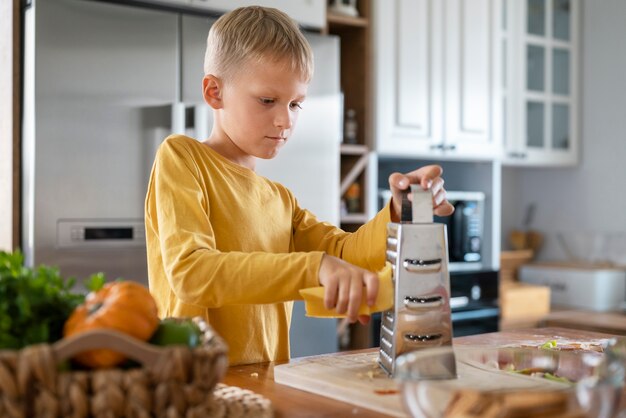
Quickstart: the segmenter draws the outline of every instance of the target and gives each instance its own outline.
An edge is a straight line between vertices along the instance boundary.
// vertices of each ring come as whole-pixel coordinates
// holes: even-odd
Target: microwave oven
[[[451,270],[477,270],[482,268],[484,209],[485,194],[481,192],[459,191],[447,191],[447,200],[454,206],[455,210],[453,214],[447,217],[434,216],[434,221],[445,224],[447,229],[449,261]]]
[[[434,216],[434,222],[446,224],[450,271],[467,271],[480,270],[484,267],[482,263],[483,255],[483,237],[484,215],[485,193],[476,191],[447,191],[447,200],[455,207],[455,211],[451,216],[445,217]],[[379,190],[379,208],[383,207],[391,197],[391,192],[387,190]]]

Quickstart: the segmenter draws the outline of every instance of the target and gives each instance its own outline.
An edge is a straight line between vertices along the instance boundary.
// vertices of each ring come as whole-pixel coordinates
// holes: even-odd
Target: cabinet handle
[[[508,155],[511,158],[521,159],[525,159],[527,156],[528,155],[524,152],[509,152]]]
[[[443,150],[444,148],[444,144],[434,144],[436,145],[432,145],[431,144],[430,149],[434,150],[438,149]]]
[[[456,149],[456,145],[454,144],[451,144],[447,145],[443,145],[442,149],[445,151],[452,151]]]

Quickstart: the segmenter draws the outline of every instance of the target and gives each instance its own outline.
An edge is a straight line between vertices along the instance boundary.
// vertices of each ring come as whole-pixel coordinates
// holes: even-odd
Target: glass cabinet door
[[[552,28],[553,38],[565,41],[570,41],[570,31],[571,9],[570,0],[552,0],[553,11]]]
[[[540,36],[545,36],[546,8],[546,0],[527,0],[527,32],[530,34]]]
[[[569,96],[570,92],[570,53],[568,49],[555,47],[552,51],[552,93],[556,95]]]
[[[572,135],[571,130],[571,118],[573,81],[572,70],[573,61],[572,44],[572,2],[577,0],[525,0],[526,10],[524,45],[525,49],[525,131],[525,145],[528,150],[559,151],[567,151],[571,146]]]

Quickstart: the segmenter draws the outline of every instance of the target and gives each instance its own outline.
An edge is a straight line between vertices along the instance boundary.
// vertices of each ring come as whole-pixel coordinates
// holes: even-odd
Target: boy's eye
[[[291,102],[290,105],[291,109],[295,110],[296,109],[302,109],[301,103],[297,102]]]
[[[259,100],[262,104],[267,105],[272,104],[274,103],[274,99],[270,98],[260,98]]]

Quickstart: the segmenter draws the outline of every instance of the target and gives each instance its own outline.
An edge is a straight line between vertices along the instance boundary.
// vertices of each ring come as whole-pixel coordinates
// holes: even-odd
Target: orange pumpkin
[[[125,333],[143,341],[147,341],[155,331],[159,323],[156,304],[148,289],[143,285],[129,281],[107,283],[100,291],[90,293],[83,304],[76,308],[64,324],[64,337],[92,330],[105,328]],[[87,351],[78,355],[75,359],[82,364],[89,367],[98,368],[112,367],[126,360],[124,356],[114,351],[102,349]]]

